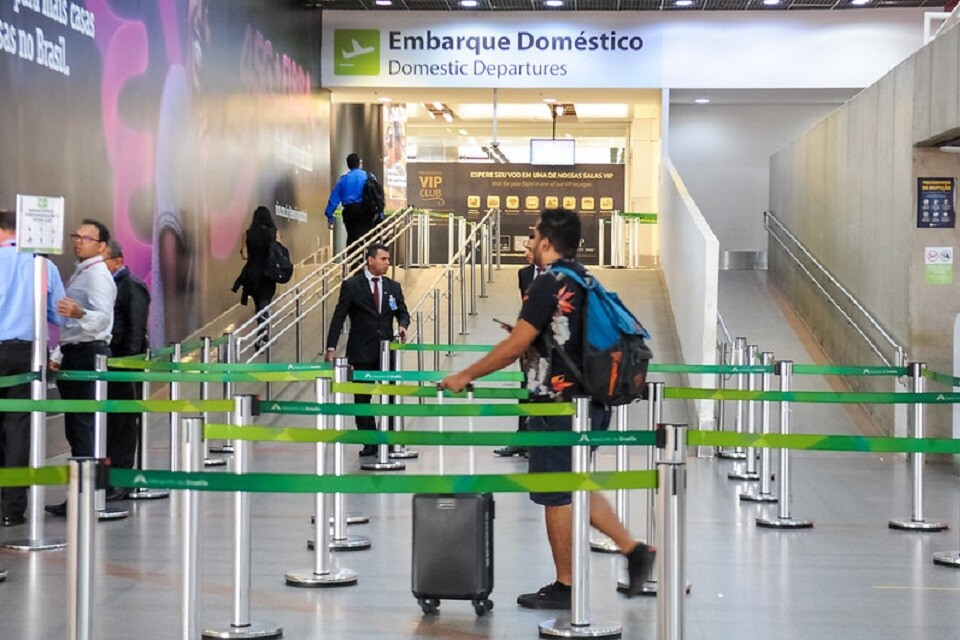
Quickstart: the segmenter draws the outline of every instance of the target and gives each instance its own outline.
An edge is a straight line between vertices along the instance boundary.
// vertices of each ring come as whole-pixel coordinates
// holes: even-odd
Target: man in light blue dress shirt
[[[0,349],[3,354],[0,358],[0,377],[30,372],[32,368],[32,343],[35,337],[34,314],[34,254],[16,251],[16,217],[13,211],[0,211]],[[23,412],[0,413],[0,467],[25,467],[29,465],[30,447],[30,414]],[[28,490],[24,487],[5,487],[0,494],[0,526],[6,527],[24,524]],[[55,304],[65,295],[60,275],[52,262],[46,261],[47,273],[47,317],[50,322],[61,324],[63,319],[55,312]],[[0,399],[30,399],[30,382],[0,389]]]
[[[59,345],[51,357],[51,368],[69,370],[94,370],[97,355],[110,355],[109,344],[111,340],[116,292],[116,286],[102,255],[110,236],[107,227],[94,219],[84,219],[71,238],[75,255],[79,262],[66,287],[66,296],[57,304],[57,310],[66,320],[60,335]],[[94,455],[94,413],[65,413],[65,433],[74,457]],[[94,399],[94,382],[58,380],[57,385],[62,399]],[[45,508],[56,515],[66,515],[66,503],[59,505],[49,505]]]

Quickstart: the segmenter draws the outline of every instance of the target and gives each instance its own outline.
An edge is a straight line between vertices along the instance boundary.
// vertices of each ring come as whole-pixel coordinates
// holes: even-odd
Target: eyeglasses
[[[82,241],[83,243],[96,242],[100,242],[99,238],[95,238],[88,235],[80,235],[75,233],[71,233],[70,236],[71,240],[75,242],[78,241]]]

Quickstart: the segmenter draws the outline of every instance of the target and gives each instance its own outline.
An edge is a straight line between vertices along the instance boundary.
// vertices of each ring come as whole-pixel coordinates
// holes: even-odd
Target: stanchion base
[[[288,586],[308,588],[323,588],[330,587],[351,586],[357,584],[358,576],[357,572],[346,568],[339,568],[325,574],[317,574],[311,569],[305,569],[290,572],[286,574],[285,579]]]
[[[658,589],[658,582],[655,580],[648,580],[644,582],[641,591],[636,595],[643,596],[656,596]],[[628,583],[618,580],[617,591],[624,594],[628,593]],[[688,581],[685,585],[684,590],[687,595],[691,594],[692,586]]]
[[[734,450],[724,450],[722,449],[717,451],[716,457],[721,459],[742,460],[746,459],[746,455],[745,452],[738,451]]]
[[[339,540],[335,539],[331,540],[329,547],[331,551],[355,551],[368,549],[372,546],[370,539],[364,536],[349,535],[345,538]]]
[[[367,515],[360,513],[353,513],[345,515],[346,523],[347,525],[364,524],[369,523],[369,518]],[[310,523],[315,525],[315,516],[311,516]],[[334,519],[331,515],[329,519],[329,524],[334,524]]]
[[[211,466],[223,466],[227,464],[227,460],[225,458],[215,457],[208,457],[204,459],[203,465],[208,467]]]
[[[106,508],[97,512],[98,520],[103,521],[117,520],[127,518],[130,514],[129,510],[112,508]]]
[[[377,461],[373,462],[360,464],[360,468],[364,470],[383,471],[398,471],[405,470],[405,465],[400,462],[392,462],[388,461],[384,462]]]
[[[765,494],[758,491],[747,491],[739,494],[739,498],[741,501],[762,503],[774,503],[778,502],[778,498],[773,494]]]
[[[259,623],[250,623],[243,626],[237,626],[231,625],[227,628],[222,630],[210,629],[203,630],[202,634],[202,638],[230,639],[253,638],[277,638],[282,636],[283,632],[282,627],[271,625],[266,625]]]
[[[230,454],[234,453],[234,446],[227,444],[219,446],[210,446],[208,449],[209,452],[214,453],[223,453]]]
[[[42,538],[34,540],[26,539],[8,541],[1,545],[5,548],[20,551],[35,551],[58,550],[65,548],[67,545],[67,540],[59,538]]]
[[[569,616],[565,616],[542,622],[538,625],[540,637],[549,638],[553,637],[568,638],[622,638],[622,626],[618,623],[607,621],[592,621],[588,626],[575,626],[571,624]]]
[[[394,450],[389,452],[389,457],[392,459],[415,459],[419,457],[419,452],[409,449],[404,446],[399,446]]]
[[[931,522],[924,520],[902,519],[898,520],[891,520],[889,523],[889,528],[897,530],[929,532],[937,532],[947,530],[950,526],[944,522]]]
[[[145,489],[141,488],[139,489],[135,489],[128,495],[128,499],[133,500],[153,500],[169,498],[170,494],[169,491],[156,489]]]
[[[956,568],[960,568],[960,552],[938,552],[933,555],[933,560],[934,564]]]
[[[732,480],[747,481],[759,481],[760,477],[758,473],[754,472],[750,472],[744,469],[745,470],[738,470],[732,471],[727,474],[728,479]]]
[[[595,538],[590,539],[591,550],[602,553],[620,553],[619,548],[613,540],[606,536]]]
[[[814,525],[813,521],[805,520],[800,520],[788,517],[789,518],[774,517],[776,518],[761,518],[757,517],[755,522],[758,527],[780,529],[795,529],[812,528]]]

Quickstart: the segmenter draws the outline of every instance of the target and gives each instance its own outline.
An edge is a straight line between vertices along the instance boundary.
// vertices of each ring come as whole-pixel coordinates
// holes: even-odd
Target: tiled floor
[[[726,479],[731,461],[688,457],[687,576],[693,588],[686,600],[686,639],[953,638],[960,629],[960,571],[932,565],[933,551],[960,549],[957,531],[924,534],[889,531],[887,520],[910,514],[910,468],[904,460],[886,455],[800,452],[793,456],[792,514],[815,521],[815,528],[796,532],[758,529],[753,517],[778,508],[739,503],[736,496],[744,484]],[[349,528],[372,539],[370,550],[335,554],[335,562],[359,571],[358,585],[339,589],[300,589],[284,586],[284,572],[313,566],[304,542],[311,536],[312,496],[255,494],[253,498],[253,559],[250,621],[282,625],[285,638],[536,638],[538,623],[552,615],[518,608],[514,597],[553,580],[540,509],[519,493],[497,495],[494,612],[479,619],[466,602],[443,602],[438,616],[423,617],[410,591],[411,512],[409,495],[366,495],[348,498],[348,510],[368,513],[371,523]],[[133,517],[97,527],[95,615],[97,640],[180,638],[180,521],[175,500],[129,503]],[[23,553],[1,550],[0,564],[10,575],[0,586],[0,640],[36,640],[66,637],[66,552]],[[722,274],[720,309],[731,332],[798,362],[812,361],[768,294],[763,272],[729,272]],[[202,500],[202,619],[206,627],[226,628],[231,621],[231,496],[207,493]],[[606,271],[602,280],[621,293],[654,335],[653,347],[659,362],[678,361],[668,297],[657,272]],[[593,554],[590,590],[593,617],[622,622],[624,638],[655,638],[655,599],[626,599],[614,592],[622,561],[616,556]],[[490,343],[502,335],[490,317],[504,318],[518,308],[513,270],[506,266],[471,324],[470,342]],[[930,465],[926,475],[926,514],[960,523],[958,481],[947,465]],[[257,444],[253,464],[255,471],[311,472],[313,449],[294,444]],[[836,405],[793,406],[793,432],[856,433],[852,420]],[[476,449],[478,474],[523,471],[521,460],[496,458],[489,449]],[[407,473],[436,473],[437,451],[422,446],[420,459],[408,463]],[[644,530],[644,493],[632,495],[630,525],[639,537]],[[151,454],[158,463],[166,453],[167,434],[159,424],[152,429]],[[467,451],[458,448],[446,454],[446,472],[467,470]],[[686,408],[668,400],[664,419],[685,422]],[[510,431],[515,420],[477,420],[476,427]],[[65,521],[47,517],[47,535],[64,536]],[[630,426],[644,427],[644,407],[632,408]],[[2,541],[25,536],[25,526],[0,531]],[[613,452],[599,452],[598,467],[613,468]],[[823,380],[804,379],[804,389],[827,389]],[[348,471],[358,471],[355,447],[349,447]],[[290,389],[282,396],[310,399],[310,392]],[[431,429],[436,424],[409,422],[407,429]],[[49,502],[60,499],[62,487],[49,490]],[[309,420],[289,420],[282,424],[309,424]],[[634,467],[647,456],[635,452]],[[445,428],[459,427],[451,418]]]

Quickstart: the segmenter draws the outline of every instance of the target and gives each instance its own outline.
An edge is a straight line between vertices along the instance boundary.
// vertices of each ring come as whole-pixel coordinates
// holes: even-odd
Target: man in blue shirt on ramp
[[[346,159],[349,171],[340,177],[331,192],[325,212],[330,228],[333,229],[334,219],[333,215],[338,205],[342,204],[343,208],[342,216],[347,233],[346,246],[349,246],[372,229],[375,221],[362,208],[362,196],[364,187],[368,178],[368,173],[362,169],[362,159],[355,153],[350,153]]]

